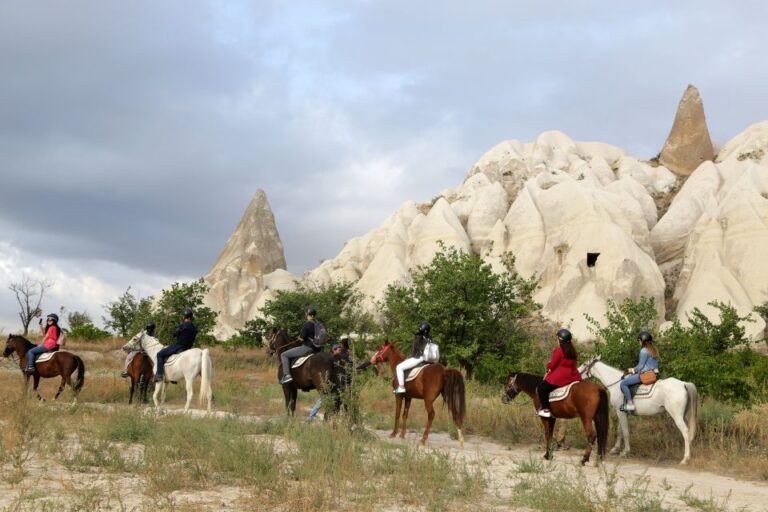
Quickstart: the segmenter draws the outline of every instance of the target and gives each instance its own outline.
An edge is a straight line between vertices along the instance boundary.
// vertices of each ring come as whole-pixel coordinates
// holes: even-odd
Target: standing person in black
[[[176,341],[172,344],[164,348],[157,353],[157,366],[154,381],[159,382],[164,379],[164,366],[165,362],[170,356],[187,350],[193,347],[197,333],[197,328],[193,322],[193,312],[191,308],[186,308],[183,314],[182,323],[178,325],[172,334]]]
[[[306,310],[306,319],[302,326],[298,339],[303,343],[301,345],[285,351],[281,355],[282,373],[283,377],[279,380],[280,384],[290,383],[293,379],[290,372],[290,359],[296,358],[312,354],[321,350],[313,345],[313,341],[315,334],[315,324],[314,322],[317,312],[313,307]]]

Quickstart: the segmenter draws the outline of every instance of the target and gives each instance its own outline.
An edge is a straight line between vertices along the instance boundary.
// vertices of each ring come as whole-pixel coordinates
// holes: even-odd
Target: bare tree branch
[[[14,293],[19,306],[19,317],[24,330],[22,334],[27,335],[29,330],[29,326],[33,319],[42,316],[42,311],[40,307],[46,290],[53,286],[53,282],[44,279],[40,280],[30,277],[27,273],[23,273],[20,281],[9,284],[8,288]]]

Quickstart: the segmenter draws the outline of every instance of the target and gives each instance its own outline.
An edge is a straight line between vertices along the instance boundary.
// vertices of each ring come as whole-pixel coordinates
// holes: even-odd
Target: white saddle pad
[[[566,386],[562,387],[556,389],[550,393],[549,398],[550,402],[561,401],[565,399],[569,394],[573,386],[578,383],[578,381],[570,383]]]
[[[60,351],[47,352],[41,355],[36,358],[35,363],[41,363],[49,360],[57,353],[61,352],[65,352],[66,351],[58,350]]]
[[[410,370],[405,380],[405,382],[409,382],[415,379],[423,370],[425,368],[431,364],[427,364],[425,365],[419,366],[415,368]]]
[[[313,354],[308,355],[304,356],[298,358],[292,363],[291,368],[297,368],[304,364]]]
[[[653,384],[647,385],[642,384],[638,386],[636,390],[633,394],[633,399],[644,399],[652,397],[655,390],[656,381]]]
[[[174,354],[167,359],[164,365],[166,368],[173,365],[179,360],[181,356],[184,352],[182,352]]]

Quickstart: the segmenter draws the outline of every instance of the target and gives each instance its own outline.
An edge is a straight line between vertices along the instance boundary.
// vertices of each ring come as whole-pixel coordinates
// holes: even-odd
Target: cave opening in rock
[[[599,253],[589,253],[588,251],[587,256],[587,266],[591,268],[595,266],[599,255],[601,254]]]

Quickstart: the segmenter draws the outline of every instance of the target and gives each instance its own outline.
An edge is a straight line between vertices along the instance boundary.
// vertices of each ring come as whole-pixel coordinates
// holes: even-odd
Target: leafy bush
[[[198,329],[197,344],[212,344],[216,342],[212,332],[216,322],[217,313],[208,307],[203,305],[203,300],[208,291],[208,286],[202,278],[189,283],[173,283],[171,287],[163,290],[157,303],[156,307],[152,308],[153,317],[156,324],[156,336],[166,345],[175,341],[172,334],[177,325],[181,322],[181,317],[185,308],[192,308],[194,312],[194,322]],[[136,330],[142,329],[143,325]]]
[[[124,293],[116,300],[108,303],[104,306],[107,316],[102,318],[106,327],[113,330],[118,335],[124,337],[128,337],[140,331],[151,319],[151,305],[152,297],[138,298],[130,292],[129,286]]]
[[[256,320],[248,320],[243,328],[238,330],[237,333],[224,342],[227,348],[250,347],[255,348],[263,346],[263,342],[264,338],[263,333],[264,328],[263,323]]]
[[[68,338],[85,340],[86,341],[96,341],[111,337],[112,336],[110,332],[100,329],[91,323],[82,323],[70,328],[66,333]]]
[[[634,367],[637,363],[639,351],[637,336],[642,331],[649,331],[657,339],[657,332],[656,328],[658,317],[654,297],[642,297],[637,303],[628,298],[618,305],[611,298],[607,302],[607,310],[606,314],[607,324],[603,326],[592,316],[585,314],[588,324],[588,329],[596,336],[595,349],[605,363],[620,368]]]

